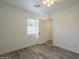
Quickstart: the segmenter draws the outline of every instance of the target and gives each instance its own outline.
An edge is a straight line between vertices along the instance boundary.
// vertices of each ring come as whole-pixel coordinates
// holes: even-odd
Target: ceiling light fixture
[[[55,1],[56,0],[42,0],[42,2],[45,6],[49,7],[53,5]]]

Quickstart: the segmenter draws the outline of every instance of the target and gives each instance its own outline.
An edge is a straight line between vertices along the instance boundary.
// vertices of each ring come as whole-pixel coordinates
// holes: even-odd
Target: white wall
[[[37,16],[32,13],[28,11],[26,12],[21,10],[14,7],[9,6],[2,3],[0,3],[0,35],[1,33],[0,38],[0,54],[2,54],[15,50],[29,46],[36,44],[37,44],[38,40],[37,38],[32,35],[30,35],[30,36],[26,34],[26,21],[27,17],[31,16],[32,17],[36,17],[34,16],[39,17]]]
[[[78,53],[79,53],[79,4],[77,5],[75,5],[71,7],[65,8],[65,9],[55,13],[56,14],[53,14],[52,18],[53,16],[53,42],[54,44],[52,45],[60,46],[58,47],[64,48],[71,51]]]
[[[17,8],[7,5],[3,3],[0,3],[0,54],[2,54],[12,51],[26,47],[33,45],[38,43],[39,38],[34,35],[27,35],[27,34],[26,30],[27,32],[26,27],[26,21],[27,17],[33,17],[38,18],[39,15],[40,18],[39,14],[37,17],[37,15],[28,11],[21,10]],[[44,43],[48,40],[51,39],[51,34],[50,36],[51,30],[51,28],[50,21],[46,20],[45,19],[42,25],[45,25],[44,29],[41,29],[45,31],[46,32],[42,32],[47,35],[48,36],[46,36],[42,34],[42,38],[46,37],[46,39],[40,39],[39,43],[40,42]],[[41,19],[43,18],[42,16]]]

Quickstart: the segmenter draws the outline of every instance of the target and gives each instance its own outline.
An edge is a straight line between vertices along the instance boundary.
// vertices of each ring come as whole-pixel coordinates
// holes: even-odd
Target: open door
[[[39,36],[39,44],[45,43],[47,39],[46,26],[46,21],[44,20],[39,20],[39,33],[40,31]]]
[[[28,35],[27,39],[30,39],[27,41],[31,42],[29,43],[33,45],[38,43],[39,39],[39,19],[31,18],[27,18],[27,37]]]
[[[52,23],[51,20],[39,20],[39,33],[40,31],[39,36],[39,44],[41,44],[45,43],[50,40],[52,40],[52,35],[51,37],[52,33],[52,26],[51,28]]]

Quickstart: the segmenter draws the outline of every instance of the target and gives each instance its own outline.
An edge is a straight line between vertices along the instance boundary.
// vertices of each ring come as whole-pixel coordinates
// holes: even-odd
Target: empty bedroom
[[[0,59],[79,59],[79,0],[0,0]]]

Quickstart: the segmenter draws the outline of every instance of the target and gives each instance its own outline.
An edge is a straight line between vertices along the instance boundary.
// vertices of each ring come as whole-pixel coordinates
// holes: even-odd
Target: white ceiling
[[[9,5],[12,5],[19,8],[26,10],[28,10],[35,13],[42,15],[48,16],[52,14],[53,13],[68,7],[71,6],[76,5],[74,4],[79,4],[79,0],[60,0],[59,2],[55,2],[55,3],[52,7],[48,7],[44,6],[40,3],[40,7],[36,8],[37,7],[34,7],[35,2],[36,4],[36,0],[0,0],[0,1]],[[38,0],[38,1],[39,1],[40,0]]]

